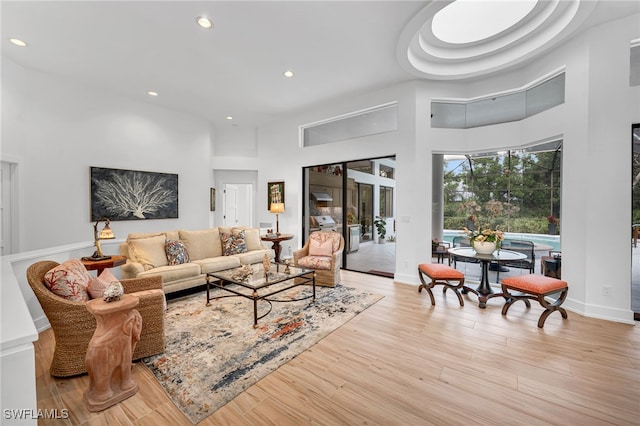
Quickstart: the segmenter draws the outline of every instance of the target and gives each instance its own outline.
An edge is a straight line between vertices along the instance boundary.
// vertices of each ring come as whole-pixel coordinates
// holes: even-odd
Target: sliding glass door
[[[345,240],[345,249],[343,255],[343,268],[357,271],[393,277],[395,270],[395,203],[395,157],[388,157],[350,162],[310,166],[303,169],[304,191],[303,235],[305,242],[311,232],[319,230],[331,230],[341,233]],[[374,225],[375,219],[380,219],[385,225],[385,237],[381,240],[377,229]]]

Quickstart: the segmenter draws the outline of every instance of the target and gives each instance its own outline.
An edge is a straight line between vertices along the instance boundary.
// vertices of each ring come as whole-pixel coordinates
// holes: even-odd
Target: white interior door
[[[224,184],[224,216],[223,220],[224,226],[253,226],[253,196],[253,184]]]
[[[237,185],[233,184],[225,184],[224,191],[223,203],[224,207],[224,215],[223,220],[224,226],[235,226],[239,225],[238,214],[238,189]]]

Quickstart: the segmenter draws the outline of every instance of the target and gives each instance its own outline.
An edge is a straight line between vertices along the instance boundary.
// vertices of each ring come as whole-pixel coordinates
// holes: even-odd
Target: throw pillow
[[[247,249],[245,239],[245,235],[244,231],[242,231],[236,235],[232,234],[223,234],[223,254],[226,256],[247,252]]]
[[[96,277],[92,277],[89,282],[87,288],[88,293],[91,299],[95,299],[102,298],[104,291],[111,283],[115,282],[119,282],[118,278],[108,269],[105,269],[100,275]]]
[[[248,251],[259,250],[263,248],[261,243],[260,234],[260,230],[257,228],[244,229],[246,246]]]
[[[73,259],[66,261],[47,272],[44,277],[44,285],[55,294],[68,300],[79,302],[85,302],[89,300],[88,294],[86,289],[91,277],[89,273],[79,259]]]
[[[183,242],[186,245],[189,255],[191,261],[211,258],[223,255],[222,254],[222,245],[220,235],[218,228],[210,228],[212,229],[190,231],[188,230],[181,230],[179,233],[179,240]]]
[[[332,240],[328,239],[324,241],[320,241],[316,239],[310,239],[309,254],[311,256],[331,256],[333,252],[333,247]]]
[[[170,265],[177,265],[185,263],[189,263],[189,254],[186,246],[182,241],[167,240],[165,244],[166,254],[169,264]]]
[[[165,242],[166,236],[163,234],[157,236],[132,240],[128,240],[129,252],[133,261],[137,262],[142,264],[145,270],[147,270],[162,266],[167,266],[168,262],[165,249]]]

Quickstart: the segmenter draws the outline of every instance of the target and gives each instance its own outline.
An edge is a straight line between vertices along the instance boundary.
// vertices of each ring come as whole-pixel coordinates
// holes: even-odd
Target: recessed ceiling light
[[[203,28],[208,29],[213,27],[211,20],[206,17],[202,16],[200,16],[196,18],[196,20],[197,24]]]
[[[154,96],[158,96],[158,93],[154,91],[148,91],[148,93],[147,91],[148,95],[156,97]]]
[[[27,43],[22,40],[15,38],[10,38],[10,42],[15,45],[21,47],[26,47],[27,45]]]
[[[233,117],[231,116],[226,116],[226,119],[229,120],[233,120]]]
[[[286,70],[283,74],[284,76],[290,78],[294,76],[294,72],[291,70]]]

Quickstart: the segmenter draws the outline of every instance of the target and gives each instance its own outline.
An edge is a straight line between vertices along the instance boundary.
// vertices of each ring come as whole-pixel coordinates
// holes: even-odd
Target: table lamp
[[[88,260],[95,260],[93,261],[110,259],[112,256],[105,256],[102,251],[100,243],[100,240],[105,239],[115,239],[115,236],[109,225],[110,219],[103,218],[96,221],[94,225],[94,245],[96,246],[96,250],[91,257],[85,258]],[[98,233],[98,224],[101,222],[105,222],[103,229]]]
[[[278,215],[285,212],[284,203],[271,203],[270,212],[276,214],[276,235],[280,236],[279,227],[279,220]]]

